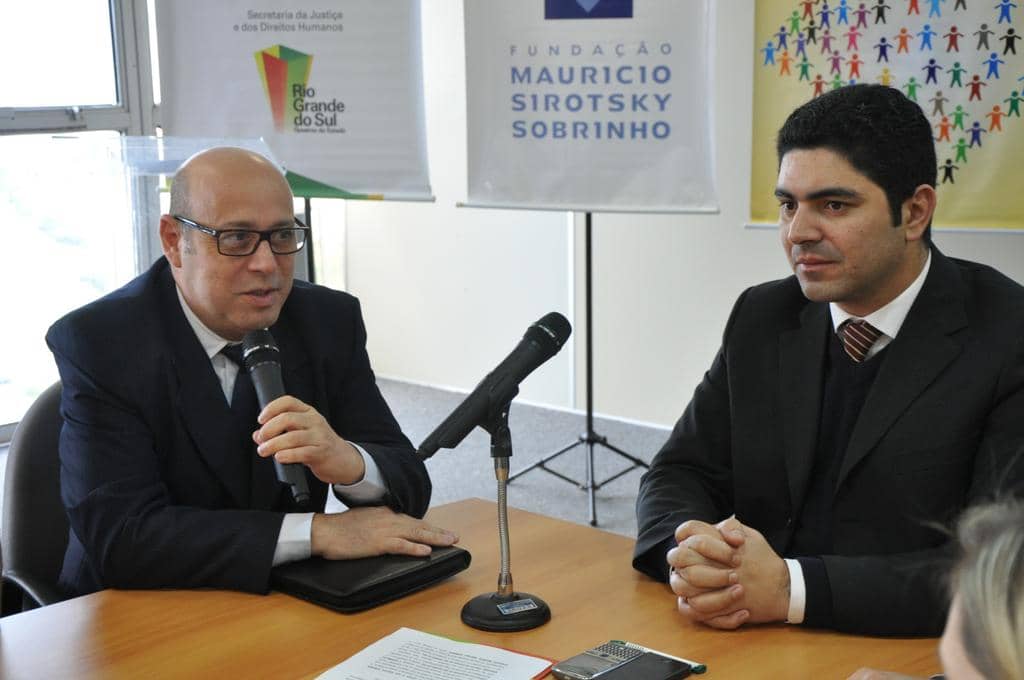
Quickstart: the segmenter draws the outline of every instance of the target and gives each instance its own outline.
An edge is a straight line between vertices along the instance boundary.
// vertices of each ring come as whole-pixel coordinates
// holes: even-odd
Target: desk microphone
[[[255,388],[259,405],[261,410],[270,402],[285,394],[281,371],[280,350],[268,329],[249,331],[243,338],[243,361]],[[305,466],[299,463],[279,463],[275,457],[274,462],[277,479],[288,486],[296,503],[303,505],[309,502],[309,493],[305,471]]]
[[[556,354],[571,334],[571,325],[564,316],[552,311],[530,326],[520,342],[504,360],[480,382],[470,395],[421,444],[418,452],[421,459],[427,459],[440,448],[454,448],[465,438],[474,427],[484,424],[492,415],[491,411],[508,404],[518,392],[519,383],[544,362]]]

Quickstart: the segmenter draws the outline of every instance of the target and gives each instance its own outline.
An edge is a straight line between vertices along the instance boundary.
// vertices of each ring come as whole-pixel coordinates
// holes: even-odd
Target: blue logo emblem
[[[633,0],[545,0],[545,19],[578,19],[601,18],[633,18]]]

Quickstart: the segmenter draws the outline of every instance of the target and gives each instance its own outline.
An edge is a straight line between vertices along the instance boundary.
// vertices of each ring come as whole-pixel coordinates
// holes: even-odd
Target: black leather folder
[[[467,568],[471,560],[470,552],[452,545],[444,548],[434,548],[428,557],[389,555],[351,560],[328,560],[316,557],[280,565],[272,569],[272,587],[280,591],[331,609],[346,613],[362,611],[399,598],[435,584]]]

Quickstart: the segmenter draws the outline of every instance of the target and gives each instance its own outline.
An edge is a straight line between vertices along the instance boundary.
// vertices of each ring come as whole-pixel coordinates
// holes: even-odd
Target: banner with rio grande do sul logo
[[[431,199],[426,152],[421,60],[419,3],[415,0],[284,0],[160,0],[156,5],[162,102],[160,120],[166,134],[187,137],[262,137],[282,165],[297,196],[421,200]]]

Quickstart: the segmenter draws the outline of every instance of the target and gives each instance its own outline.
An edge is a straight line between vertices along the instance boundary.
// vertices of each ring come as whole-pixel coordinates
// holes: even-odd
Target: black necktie
[[[246,433],[251,433],[257,426],[257,418],[259,411],[255,390],[250,377],[245,368],[242,356],[243,349],[241,344],[226,345],[221,351],[222,354],[237,365],[238,369],[231,397],[230,407],[238,422]]]
[[[242,344],[226,345],[220,352],[239,366],[232,394],[230,406],[239,435],[245,443],[245,449],[252,452],[249,458],[250,472],[250,506],[259,509],[276,509],[282,487],[277,480],[272,461],[268,458],[262,458],[255,453],[255,444],[252,440],[252,434],[259,426],[257,419],[260,410],[255,389],[242,357]]]

